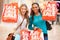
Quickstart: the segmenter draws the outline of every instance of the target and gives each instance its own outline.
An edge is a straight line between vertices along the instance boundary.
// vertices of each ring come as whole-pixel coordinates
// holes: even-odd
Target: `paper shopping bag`
[[[37,28],[36,30],[32,31],[31,32],[31,39],[29,40],[41,40],[40,36],[42,31],[41,30]]]
[[[56,20],[57,8],[56,4],[58,4],[54,1],[50,1],[46,4],[44,4],[45,7],[42,11],[42,19],[45,20],[52,20],[52,21]]]
[[[16,3],[12,3],[8,4],[4,4],[3,8],[2,17],[2,21],[5,22],[17,22],[18,14],[18,4]]]
[[[30,40],[30,31],[26,30],[22,30],[20,31],[21,39],[19,40]]]

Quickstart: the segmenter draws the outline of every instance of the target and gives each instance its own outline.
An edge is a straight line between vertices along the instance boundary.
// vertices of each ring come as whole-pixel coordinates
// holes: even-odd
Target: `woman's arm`
[[[29,21],[28,29],[33,30],[35,28],[32,27],[33,21],[32,20],[32,16],[31,18],[30,16]]]

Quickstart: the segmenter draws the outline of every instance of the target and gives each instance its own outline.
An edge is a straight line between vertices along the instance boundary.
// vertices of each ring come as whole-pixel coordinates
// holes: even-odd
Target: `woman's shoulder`
[[[32,15],[30,15],[29,18],[30,20],[32,17]]]
[[[22,19],[22,17],[19,13],[18,15],[18,21],[21,21]]]
[[[18,17],[22,15],[20,14],[18,14]]]

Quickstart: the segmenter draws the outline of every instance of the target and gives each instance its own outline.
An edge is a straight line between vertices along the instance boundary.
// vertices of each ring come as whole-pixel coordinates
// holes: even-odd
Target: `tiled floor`
[[[50,40],[60,40],[60,25],[52,25],[52,28],[54,28],[50,31],[48,31],[49,35],[48,33],[49,39]]]
[[[53,28],[50,32],[49,30],[48,33],[49,40],[60,40],[60,25],[54,25],[56,24],[52,25],[52,29]],[[0,40],[6,40],[7,35],[11,32],[12,32],[13,29],[15,25],[14,24],[11,28],[11,24],[8,28],[8,24],[7,26],[5,26],[2,24],[0,24]]]

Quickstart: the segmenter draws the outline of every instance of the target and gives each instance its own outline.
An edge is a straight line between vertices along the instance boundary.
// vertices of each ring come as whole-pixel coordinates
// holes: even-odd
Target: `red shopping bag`
[[[42,19],[45,20],[52,20],[52,21],[56,20],[57,9],[56,2],[54,1],[50,1],[46,4],[44,4],[45,7],[42,11]]]
[[[3,8],[2,17],[2,21],[5,22],[17,22],[18,16],[18,4],[16,3],[12,3],[8,4],[4,4]]]
[[[30,31],[26,30],[22,30],[20,31],[21,39],[19,40],[30,40]]]
[[[38,29],[34,30],[30,30],[32,31],[26,30],[25,29],[20,31],[20,33],[21,39],[19,40],[43,40],[40,36],[42,32],[41,29],[36,28]]]
[[[31,39],[29,40],[42,40],[40,37],[42,31],[40,30],[42,29],[38,29],[37,27],[37,29],[31,32]]]

